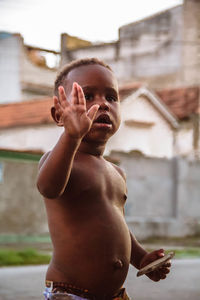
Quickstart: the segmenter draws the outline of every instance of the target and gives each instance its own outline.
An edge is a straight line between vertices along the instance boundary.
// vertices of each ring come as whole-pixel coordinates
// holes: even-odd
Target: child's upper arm
[[[41,168],[43,164],[46,160],[50,153],[50,151],[46,153],[41,157],[41,158],[39,162],[38,168],[40,169]]]

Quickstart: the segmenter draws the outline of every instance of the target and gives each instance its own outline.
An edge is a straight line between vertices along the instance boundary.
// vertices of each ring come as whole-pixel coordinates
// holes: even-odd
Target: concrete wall
[[[19,37],[7,33],[1,32],[0,35],[0,104],[5,103],[21,101],[20,75],[20,46],[21,48]]]
[[[33,98],[41,97],[42,95],[47,94],[52,95],[52,88],[57,74],[56,70],[45,67],[41,67],[34,64],[28,56],[26,47],[24,45],[22,37],[18,34],[13,35],[5,32],[0,32],[0,104],[3,103],[16,102]]]
[[[200,173],[200,161],[188,161],[184,159],[175,159],[171,160],[154,158],[149,158],[116,152],[112,156],[127,173],[128,198],[125,209],[127,222],[130,228],[136,235],[140,239],[153,235],[168,236],[182,236],[200,233],[200,187],[199,183]],[[32,161],[10,160],[4,158],[0,158],[0,233],[9,234],[13,233],[24,234],[46,233],[48,230],[46,217],[43,200],[37,190],[35,185],[37,173],[37,163]]]
[[[126,213],[128,225],[135,233],[139,238],[145,238],[152,235],[163,236],[182,236],[200,233],[200,161],[191,161],[179,158],[175,158],[171,160],[154,158],[139,157],[129,154],[116,153],[112,155],[120,164],[127,174],[128,198],[126,206]]]
[[[196,0],[185,0],[183,5],[184,9],[183,22],[184,20],[184,28],[183,45],[184,43],[183,52],[183,80],[191,85],[196,81],[199,85],[200,79],[200,74],[199,70],[200,64],[200,1]]]
[[[43,233],[48,231],[45,211],[42,198],[37,190],[35,186],[36,177],[38,169],[38,164],[30,161],[14,160],[8,160],[0,159],[0,167],[2,171],[2,176],[0,184],[0,233],[9,234],[15,233],[18,234],[24,234]]]
[[[52,88],[54,84],[55,78],[56,80],[57,71],[53,69],[50,69],[46,67],[40,67],[33,63],[27,54],[26,49],[23,44],[23,42],[21,39],[20,65],[20,78],[21,88],[23,92],[22,95],[23,96],[22,100],[26,100],[28,99],[40,97],[42,95],[43,95],[44,90],[47,90],[46,94],[48,95],[52,95],[53,94],[53,90]],[[34,86],[38,87],[36,91],[30,91],[32,90]]]
[[[141,81],[155,89],[169,88],[183,86],[199,85],[200,77],[199,67],[200,63],[200,23],[199,19],[200,11],[200,1],[196,0],[185,0],[183,4],[163,12],[134,23],[123,26],[119,29],[119,38],[115,43],[95,45],[76,50],[61,49],[62,56],[61,61],[66,62],[74,59],[91,56],[96,56],[106,61],[113,69],[120,83],[134,81]]]
[[[119,35],[120,45],[119,52],[120,60],[123,60],[126,66],[121,77],[128,76],[132,78],[136,78],[156,76],[160,76],[177,72],[181,65],[181,50],[182,46],[179,42],[177,45],[177,40],[181,39],[182,33],[182,5],[157,15],[155,17],[151,17],[138,22],[127,25],[120,28]]]
[[[90,47],[86,47],[81,49],[61,51],[62,55],[62,62],[66,62],[78,58],[94,56],[104,60],[112,67],[120,83],[133,80],[135,81],[140,80],[147,83],[152,83],[151,86],[156,88],[165,87],[166,85],[175,86],[180,85],[180,72],[182,65],[182,50],[183,44],[179,41],[183,39],[183,6],[178,6],[162,13],[146,19],[123,26],[119,30],[119,39],[116,43],[94,45]]]

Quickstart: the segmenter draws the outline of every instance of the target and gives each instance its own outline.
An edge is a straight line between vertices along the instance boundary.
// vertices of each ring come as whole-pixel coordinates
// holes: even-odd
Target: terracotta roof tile
[[[50,114],[50,109],[53,103],[53,102],[52,98],[43,98],[45,99],[27,101],[18,103],[6,104],[0,105],[0,128],[6,128],[20,126],[28,125],[32,125],[48,123],[53,123],[53,121]]]
[[[123,100],[134,92],[142,86],[142,83],[138,82],[132,82],[134,83],[129,83],[125,85],[119,87],[119,92],[120,100],[123,101]]]
[[[186,88],[169,89],[158,91],[157,90],[157,94],[161,99],[168,107],[179,119],[183,119],[188,117],[192,114],[195,113],[199,113],[199,88],[197,87],[184,87]]]

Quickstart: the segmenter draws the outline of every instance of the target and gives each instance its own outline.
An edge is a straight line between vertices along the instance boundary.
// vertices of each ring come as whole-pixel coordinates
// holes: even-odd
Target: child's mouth
[[[94,123],[103,124],[111,124],[111,121],[109,115],[105,114],[101,114],[94,122]]]
[[[111,128],[112,124],[112,123],[108,114],[102,114],[100,115],[99,115],[97,119],[94,122],[95,125],[99,127],[97,128]]]

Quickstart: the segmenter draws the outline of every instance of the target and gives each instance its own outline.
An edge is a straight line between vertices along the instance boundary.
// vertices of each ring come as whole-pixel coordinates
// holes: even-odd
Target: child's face
[[[99,109],[96,115],[92,126],[88,134],[83,138],[92,139],[97,139],[105,141],[116,132],[119,127],[121,118],[120,117],[120,105],[117,80],[114,75],[110,70],[103,66],[96,64],[94,65],[87,65],[78,67],[70,71],[65,82],[66,82],[64,87],[66,92],[67,99],[70,100],[72,87],[73,82],[77,82],[82,88],[85,95],[86,101],[86,106],[87,110],[95,104],[99,104]]]

